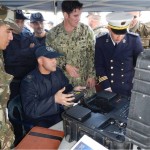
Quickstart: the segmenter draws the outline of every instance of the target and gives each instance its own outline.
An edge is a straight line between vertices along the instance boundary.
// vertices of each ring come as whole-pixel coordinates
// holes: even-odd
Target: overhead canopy
[[[150,0],[79,0],[84,4],[84,9],[82,10],[87,12],[91,11],[105,12],[114,11],[134,11],[138,10],[145,11],[149,11],[150,9]],[[12,9],[29,9],[38,10],[51,11],[55,12],[60,11],[61,5],[62,0],[0,0],[0,4],[6,5]]]

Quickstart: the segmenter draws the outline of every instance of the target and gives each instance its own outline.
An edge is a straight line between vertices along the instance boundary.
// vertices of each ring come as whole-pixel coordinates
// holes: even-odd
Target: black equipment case
[[[135,71],[134,82],[133,87],[130,106],[127,126],[126,133],[126,139],[136,145],[144,149],[150,149],[150,50],[146,50],[138,57]]]
[[[84,100],[80,105],[77,105],[67,110],[62,114],[63,120],[63,124],[65,135],[65,137],[68,142],[77,141],[85,134],[91,137],[106,147],[110,149],[128,149],[130,145],[129,143],[125,142],[125,137],[127,118],[130,100],[128,98],[124,97],[120,97],[116,96],[113,92],[112,94],[103,91],[103,92],[96,94],[89,98]],[[99,104],[100,106],[100,102],[102,106],[100,109],[96,108],[95,107]],[[101,96],[104,97],[105,94],[105,99],[102,99]],[[105,107],[106,104],[109,107]]]

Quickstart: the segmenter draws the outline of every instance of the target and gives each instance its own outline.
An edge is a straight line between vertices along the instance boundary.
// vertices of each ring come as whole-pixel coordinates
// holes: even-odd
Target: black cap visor
[[[111,28],[112,32],[115,34],[119,35],[123,35],[127,33],[127,29],[120,30],[114,29]]]
[[[28,18],[21,14],[16,14],[16,19],[23,20],[30,20]]]

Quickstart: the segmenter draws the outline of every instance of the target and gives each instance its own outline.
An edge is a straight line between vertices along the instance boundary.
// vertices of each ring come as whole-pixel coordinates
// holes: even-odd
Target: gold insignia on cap
[[[133,18],[134,17],[130,14],[126,12],[111,12],[113,13],[109,13],[106,17],[107,23],[108,21],[108,26],[113,29],[120,30],[122,30],[127,29],[130,23]]]
[[[121,27],[117,26],[113,26],[109,24],[108,25],[110,28],[120,30],[127,29],[129,25]]]

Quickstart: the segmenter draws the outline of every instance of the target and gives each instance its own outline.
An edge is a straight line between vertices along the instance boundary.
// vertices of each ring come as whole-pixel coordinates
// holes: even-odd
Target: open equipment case
[[[65,135],[65,137],[68,142],[77,141],[84,135],[87,135],[109,149],[129,149],[130,145],[130,142],[125,142],[125,137],[127,122],[128,111],[129,109],[130,98],[126,97],[120,96],[114,93],[106,91],[102,91],[96,94],[95,94],[88,98],[84,99],[81,100],[81,103],[75,106],[68,109],[62,114],[63,120],[63,124]]]

